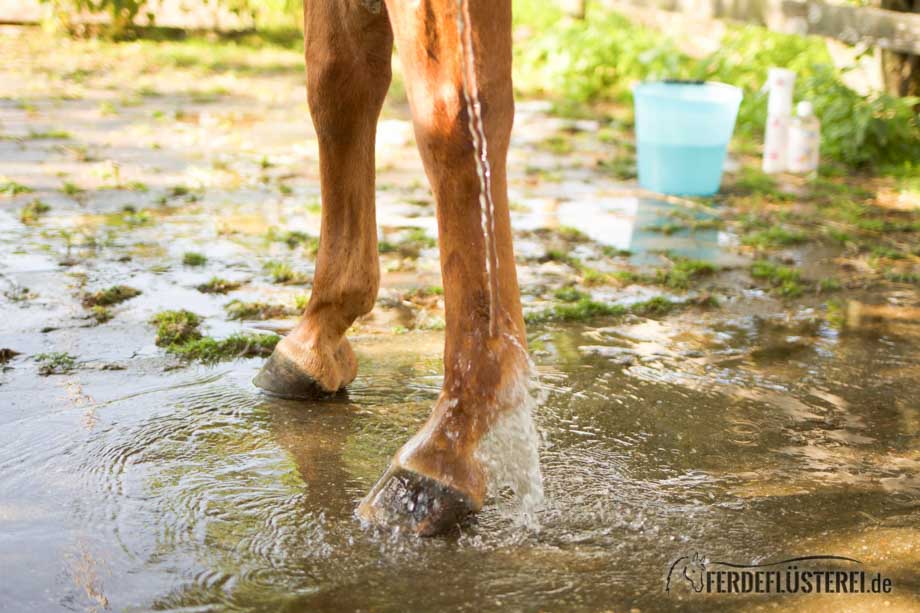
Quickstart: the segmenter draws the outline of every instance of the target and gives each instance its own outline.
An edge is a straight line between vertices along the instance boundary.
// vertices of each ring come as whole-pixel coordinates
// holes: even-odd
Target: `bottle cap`
[[[808,117],[813,116],[814,112],[813,106],[811,102],[806,100],[798,103],[796,107],[796,113],[798,117]]]

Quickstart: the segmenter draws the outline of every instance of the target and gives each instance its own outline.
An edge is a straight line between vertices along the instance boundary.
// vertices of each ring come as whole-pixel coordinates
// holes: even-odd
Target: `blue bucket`
[[[740,88],[716,82],[661,81],[641,83],[633,88],[637,142],[638,172],[639,183],[643,188],[664,194],[704,196],[712,195],[718,191],[728,144],[733,131],[742,95]]]

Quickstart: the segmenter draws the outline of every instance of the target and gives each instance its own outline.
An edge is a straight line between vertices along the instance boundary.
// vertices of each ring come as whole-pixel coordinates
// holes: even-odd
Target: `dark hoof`
[[[445,532],[461,524],[466,517],[476,510],[469,496],[441,482],[398,466],[392,465],[360,504],[358,511],[360,517],[381,527],[397,527],[404,528],[421,536],[434,536]]]
[[[325,390],[311,377],[305,373],[290,358],[275,350],[269,358],[253,381],[254,384],[268,394],[277,397],[293,399],[314,399],[327,397],[335,393]]]

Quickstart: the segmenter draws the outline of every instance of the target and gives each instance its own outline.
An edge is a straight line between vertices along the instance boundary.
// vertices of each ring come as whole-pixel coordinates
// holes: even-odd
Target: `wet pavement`
[[[920,606],[920,299],[910,285],[877,286],[786,301],[746,276],[750,259],[710,203],[658,198],[609,173],[595,123],[554,118],[543,101],[520,101],[509,168],[522,291],[528,314],[559,306],[558,289],[575,286],[594,301],[629,305],[662,296],[681,306],[668,312],[563,322],[547,316],[527,329],[545,400],[536,408],[546,500],[533,525],[523,525],[512,502],[497,500],[457,536],[423,541],[364,530],[352,513],[394,452],[421,424],[441,388],[442,312],[433,205],[399,96],[386,108],[378,136],[378,211],[384,280],[376,310],[352,329],[361,372],[346,394],[322,403],[267,399],[250,384],[261,359],[229,360],[210,366],[184,362],[155,344],[154,313],[180,307],[201,315],[206,336],[289,329],[294,318],[232,320],[225,307],[233,300],[267,302],[293,311],[309,292],[312,241],[320,228],[316,152],[296,53],[266,50],[199,69],[186,51],[150,58],[148,46],[126,45],[106,56],[89,43],[24,41],[6,32],[0,50],[12,60],[0,72],[0,303],[0,347],[15,350],[0,370],[0,610],[670,610],[917,610]],[[892,579],[895,589],[887,595],[716,595],[664,589],[670,563],[692,554],[750,564],[809,554],[847,555]],[[710,262],[720,269],[687,286],[633,281],[683,257]],[[108,308],[102,323],[85,296],[121,283],[142,293]],[[836,254],[803,247],[790,253],[816,281]],[[205,293],[196,288],[214,277],[241,283],[227,294]],[[574,135],[571,150],[554,152],[545,142],[560,132]],[[37,199],[50,207],[28,219],[21,210]],[[291,266],[295,283],[279,280],[277,262]],[[696,224],[693,231],[662,231],[676,220]],[[187,252],[204,255],[204,263],[185,263]]]

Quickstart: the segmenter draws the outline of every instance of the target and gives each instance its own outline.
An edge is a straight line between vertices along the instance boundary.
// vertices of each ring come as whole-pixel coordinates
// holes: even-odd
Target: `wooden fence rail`
[[[695,19],[728,19],[758,24],[779,32],[801,34],[816,34],[851,44],[862,44],[902,53],[920,55],[920,13],[911,13],[806,0],[601,0],[612,7],[629,7],[681,13]]]

